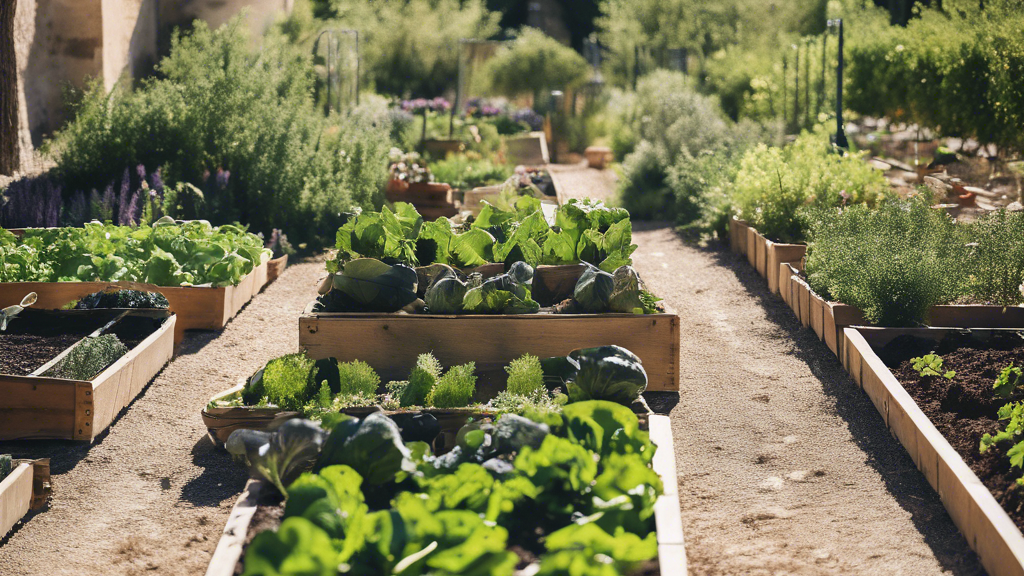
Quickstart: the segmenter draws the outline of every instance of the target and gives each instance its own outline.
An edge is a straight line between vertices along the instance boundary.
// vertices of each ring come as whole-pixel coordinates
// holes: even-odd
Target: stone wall
[[[248,7],[250,27],[255,36],[262,34],[283,10],[290,11],[294,0],[17,0],[15,38],[20,104],[19,116],[23,171],[31,169],[32,150],[65,121],[64,93],[67,87],[84,88],[91,78],[99,80],[108,91],[122,78],[138,78],[151,72],[160,55],[166,52],[172,28],[190,25],[195,18],[204,20],[215,28]]]

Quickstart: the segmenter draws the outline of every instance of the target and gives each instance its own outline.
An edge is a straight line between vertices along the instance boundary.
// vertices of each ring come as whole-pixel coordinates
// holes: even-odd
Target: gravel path
[[[312,296],[322,263],[300,263],[290,267],[249,304],[222,332],[189,332],[176,357],[94,445],[57,441],[0,443],[0,453],[14,452],[15,458],[51,457],[53,494],[49,508],[31,517],[0,542],[0,574],[21,575],[202,575],[234,503],[245,482],[246,472],[232,464],[225,452],[213,448],[198,413],[213,395],[230,387],[272,358],[298,349],[297,316]]]
[[[980,574],[980,567],[934,493],[874,409],[823,344],[800,324],[744,260],[724,250],[687,245],[667,226],[635,224],[636,266],[651,288],[681,315],[682,377],[680,395],[660,395],[654,405],[671,410],[688,558],[692,574]],[[198,413],[210,397],[274,357],[297,349],[296,317],[313,293],[322,265],[311,261],[293,266],[248,305],[221,333],[195,333],[186,339],[178,355],[102,438],[91,447],[67,442],[0,443],[0,452],[53,459],[55,494],[48,510],[36,514],[0,543],[0,573],[21,575],[80,574],[202,574],[245,475],[208,441]],[[566,195],[608,197],[614,181],[612,174],[574,166],[553,168]]]
[[[799,323],[780,298],[769,294],[765,282],[744,259],[724,249],[705,249],[684,243],[669,227],[643,223],[634,225],[635,265],[651,289],[681,315],[681,380],[678,404],[671,409],[687,553],[691,574],[809,574],[984,574],[977,561],[939,500],[900,443],[889,434],[870,400],[855,385],[825,345]]]

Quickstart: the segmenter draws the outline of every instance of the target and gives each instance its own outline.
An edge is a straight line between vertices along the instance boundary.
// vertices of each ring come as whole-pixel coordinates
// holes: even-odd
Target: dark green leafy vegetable
[[[401,433],[397,425],[389,418],[381,412],[375,412],[362,420],[348,421],[337,426],[331,431],[317,464],[319,468],[335,465],[347,465],[356,471],[369,485],[380,485],[393,481],[398,473],[411,468],[410,453],[401,440]]]
[[[436,276],[434,280],[427,289],[424,298],[429,312],[436,314],[456,314],[463,310],[465,296],[468,290],[467,284],[460,280],[452,268],[445,266],[444,270]]]
[[[410,374],[408,384],[403,390],[400,399],[401,406],[422,406],[427,404],[427,399],[436,382],[441,377],[442,368],[437,359],[430,353],[418,355],[416,364]]]
[[[132,290],[118,290],[114,289],[97,292],[83,297],[75,303],[74,309],[96,309],[119,308],[144,309],[166,309],[170,306],[166,298],[161,293]]]
[[[593,266],[588,266],[579,279],[574,290],[573,297],[586,313],[598,313],[607,311],[614,287],[614,280],[611,274]]]
[[[529,278],[531,282],[533,269],[524,263],[519,262],[510,269],[515,271],[516,277],[509,273],[502,274],[486,280],[480,286],[469,289],[464,299],[464,311],[471,313],[510,314],[524,314],[537,312],[540,308],[539,304],[532,299],[528,283],[517,279]]]
[[[287,494],[286,487],[303,472],[309,470],[318,457],[327,437],[327,433],[315,422],[301,419],[286,420],[274,433],[242,429],[232,432],[225,445],[228,452],[246,464],[254,477],[262,478],[274,484],[282,494]]]
[[[608,400],[628,405],[635,401],[647,387],[647,376],[640,359],[627,349],[615,345],[575,350],[565,357],[549,358],[541,361],[544,372],[545,383],[550,386],[565,385],[571,402],[578,402],[588,400]]]
[[[338,292],[342,302],[351,302],[351,307],[358,311],[394,312],[416,300],[417,278],[416,271],[407,266],[399,265],[392,266],[378,260],[369,258],[360,258],[346,263],[342,271],[334,275],[332,289],[327,295]],[[333,308],[325,308],[325,311],[346,311]]]

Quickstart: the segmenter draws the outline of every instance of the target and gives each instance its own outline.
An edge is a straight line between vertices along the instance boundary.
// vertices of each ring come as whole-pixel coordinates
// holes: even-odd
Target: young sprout
[[[9,321],[11,320],[26,308],[31,306],[37,302],[37,295],[35,292],[31,292],[23,298],[19,305],[15,305],[4,308],[0,311],[0,331],[4,331],[6,328]]]

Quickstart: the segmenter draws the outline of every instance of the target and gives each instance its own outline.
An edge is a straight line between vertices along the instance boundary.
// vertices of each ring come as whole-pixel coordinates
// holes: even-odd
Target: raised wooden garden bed
[[[210,330],[221,330],[232,317],[269,282],[268,262],[264,262],[243,278],[238,285],[223,287],[163,287],[145,283],[123,282],[30,282],[0,283],[0,308],[16,304],[29,292],[36,292],[39,297],[35,307],[41,309],[59,309],[68,303],[87,295],[112,287],[162,293],[168,300],[170,311],[177,315],[174,334],[174,343],[180,342],[184,335],[184,331],[193,329]]]
[[[773,294],[780,294],[780,281],[779,271],[782,264],[798,264],[802,261],[806,253],[806,245],[780,243],[771,241],[745,222],[734,217],[730,221],[730,245],[733,251],[747,256],[749,262],[768,283],[769,289]]]
[[[266,267],[266,281],[264,282],[264,286],[268,285],[276,280],[283,273],[287,266],[289,257],[285,254],[277,258],[269,260]]]
[[[48,317],[94,317],[98,315],[115,320],[92,334],[106,333],[120,330],[119,325],[132,330],[142,339],[123,356],[88,382],[40,376],[58,360],[68,353],[69,348],[55,358],[26,375],[0,375],[0,440],[25,439],[65,439],[91,441],[111,424],[119,412],[131,402],[172,357],[176,316],[166,310],[111,310],[27,311],[17,320]]]
[[[30,511],[41,508],[45,506],[51,492],[49,458],[38,460],[14,460],[12,472],[0,483],[0,540]]]
[[[476,361],[481,385],[501,385],[504,365],[527,353],[542,357],[565,355],[575,349],[612,344],[625,347],[641,358],[649,379],[648,391],[678,391],[679,345],[679,316],[673,313],[643,315],[627,314],[573,314],[461,315],[345,313],[313,313],[311,303],[299,318],[299,346],[316,359],[334,357],[341,361],[362,360],[371,365],[385,381],[405,379],[420,353],[432,352],[445,367]]]
[[[687,564],[678,493],[678,483],[670,420],[667,416],[649,415],[647,421],[651,440],[658,448],[652,463],[653,468],[663,481],[664,493],[656,502],[654,509],[658,548],[658,558],[661,576],[687,576]],[[206,572],[206,576],[232,576],[239,567],[252,519],[257,510],[260,493],[264,485],[259,480],[250,480],[233,508]]]
[[[845,327],[867,325],[862,312],[859,308],[841,303],[827,301],[812,290],[799,270],[790,263],[780,264],[780,285],[783,289],[783,296],[805,326],[810,327],[838,358],[843,359],[846,344],[843,333]],[[1009,328],[1024,329],[1024,307],[1016,306],[977,305],[940,305],[932,307],[926,319],[928,325],[938,327],[969,328]]]
[[[950,516],[979,557],[987,572],[993,576],[1024,576],[1024,536],[990,491],[927,416],[878,355],[878,351],[898,336],[910,335],[936,341],[941,340],[950,330],[938,328],[896,329],[873,328],[846,328],[843,333],[847,342],[844,361],[855,381],[871,399],[891,432],[904,446],[919,469],[938,493]]]

